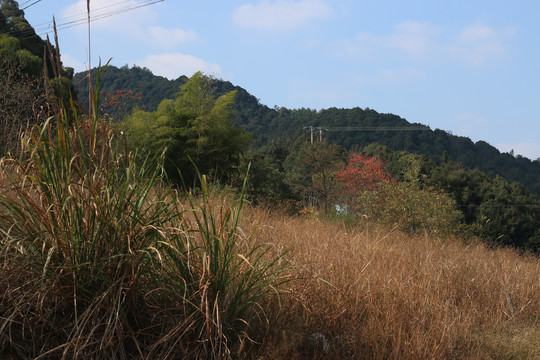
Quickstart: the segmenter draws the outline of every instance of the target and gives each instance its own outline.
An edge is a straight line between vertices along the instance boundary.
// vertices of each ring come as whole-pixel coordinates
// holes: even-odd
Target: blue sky
[[[200,70],[243,87],[266,105],[291,108],[368,107],[382,113],[393,113],[410,121],[449,131],[456,135],[471,137],[472,141],[484,140],[506,152],[512,150],[531,159],[540,158],[540,3],[536,0],[340,0],[165,0],[146,6],[151,0],[92,0],[91,46],[92,66],[112,58],[113,65],[146,66],[158,75],[174,78]],[[80,72],[88,67],[88,35],[85,20],[86,0],[42,0],[37,2],[21,0],[27,18],[41,36],[49,30],[53,14],[60,29],[59,38],[64,63]]]

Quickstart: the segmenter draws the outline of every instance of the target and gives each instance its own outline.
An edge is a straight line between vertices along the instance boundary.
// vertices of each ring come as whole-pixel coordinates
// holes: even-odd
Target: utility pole
[[[327,129],[320,127],[307,126],[303,127],[304,130],[309,129],[310,131],[310,141],[312,145],[314,142],[314,130],[317,129],[318,129],[319,133],[319,142],[322,143],[322,136],[323,130],[326,131],[327,131]]]
[[[396,127],[383,127],[385,126],[377,127],[329,127],[327,128],[308,126],[303,127],[304,130],[309,129],[310,131],[310,140],[312,145],[314,142],[314,129],[319,129],[319,142],[322,142],[322,135],[323,131],[333,132],[352,131],[354,132],[359,131],[363,132],[368,131],[426,131],[431,130],[426,126],[418,126]]]
[[[304,129],[308,129],[310,130],[310,134],[311,144],[313,144],[314,140],[314,127],[312,126],[307,126],[302,129],[306,130]]]

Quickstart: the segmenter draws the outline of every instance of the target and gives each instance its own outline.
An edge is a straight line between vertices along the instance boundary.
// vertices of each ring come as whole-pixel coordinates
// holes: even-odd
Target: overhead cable
[[[95,9],[91,9],[90,22],[118,15],[137,9],[146,7],[166,0],[147,0],[135,3],[131,0],[125,0],[100,7]],[[32,28],[21,32],[19,31],[8,31],[9,34],[16,35],[20,38],[29,38],[35,36],[36,34],[42,37],[53,31],[53,24],[52,20],[47,22],[39,23]],[[73,27],[87,24],[88,21],[87,12],[81,12],[76,14],[55,20],[57,30],[63,30]],[[130,5],[119,8],[114,8],[127,3],[133,3]],[[42,0],[36,0],[35,2],[27,6],[26,8],[33,5]]]
[[[34,5],[42,1],[43,0],[37,0],[35,1],[29,5],[21,9],[19,9],[23,11]],[[27,0],[27,2],[25,4],[29,2]]]

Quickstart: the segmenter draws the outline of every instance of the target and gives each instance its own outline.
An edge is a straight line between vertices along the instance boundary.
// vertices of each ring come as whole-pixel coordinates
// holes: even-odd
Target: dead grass
[[[361,359],[540,359],[540,262],[538,258],[523,256],[511,250],[491,250],[478,243],[466,245],[455,239],[439,239],[427,236],[409,236],[399,232],[377,227],[361,229],[347,228],[339,225],[273,214],[265,216],[258,229],[258,236],[274,242],[281,247],[293,246],[292,256],[298,280],[290,283],[289,294],[281,298],[281,312],[274,318],[273,333],[262,352],[261,359],[285,358],[292,359],[308,358]],[[312,333],[320,333],[329,341],[329,348],[326,353],[309,338]],[[260,209],[252,209],[244,215],[247,224],[263,216]]]
[[[259,347],[238,346],[237,357],[251,357],[259,359],[290,359],[319,358],[342,359],[540,359],[540,260],[536,257],[523,255],[508,249],[492,250],[480,243],[471,242],[467,245],[458,239],[408,235],[391,229],[375,226],[357,227],[266,212],[262,208],[245,207],[238,234],[254,234],[260,241],[272,245],[277,253],[292,248],[285,261],[290,261],[295,267],[292,277],[297,279],[286,284],[288,293],[259,304],[270,325],[254,330],[254,338],[267,340]],[[52,304],[47,304],[47,298],[36,292],[26,291],[23,287],[11,288],[0,284],[3,298],[18,299],[18,304],[31,303],[62,313],[70,313],[69,302],[59,296]],[[15,269],[7,266],[12,253],[3,252],[1,270],[3,279],[33,277],[32,264],[20,264]],[[211,199],[212,209],[225,209],[231,199]],[[329,347],[325,352],[322,342],[315,340],[323,337],[328,341]],[[41,314],[42,308],[31,308],[28,313]],[[32,339],[45,335],[28,333],[25,337]],[[6,180],[0,176],[2,187],[6,186]],[[17,314],[19,319],[30,319],[22,314]]]
[[[540,260],[505,249],[492,250],[480,243],[465,244],[458,239],[408,235],[394,230],[375,226],[362,228],[268,212],[260,208],[246,206],[241,216],[239,234],[255,235],[258,240],[272,245],[277,253],[293,248],[282,261],[290,261],[295,267],[292,275],[296,280],[285,284],[287,293],[264,301],[259,304],[270,325],[252,330],[254,339],[265,339],[261,345],[252,345],[250,341],[238,346],[233,357],[263,359],[470,359],[540,359]],[[213,209],[223,209],[233,198],[210,198]],[[3,276],[21,276],[25,274],[9,274],[10,268],[4,267]],[[51,305],[57,309],[67,305],[61,302]],[[327,340],[329,347],[324,351],[322,337]],[[20,297],[20,302],[36,300]]]

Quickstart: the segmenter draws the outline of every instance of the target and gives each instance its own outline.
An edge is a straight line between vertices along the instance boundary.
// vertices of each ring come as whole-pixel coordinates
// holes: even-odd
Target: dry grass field
[[[454,238],[438,238],[431,235],[408,235],[395,230],[376,226],[356,226],[350,220],[341,224],[338,220],[320,220],[313,217],[293,217],[245,204],[239,216],[236,239],[241,242],[249,238],[260,244],[268,244],[283,266],[290,281],[280,286],[280,296],[261,297],[255,304],[260,321],[248,324],[249,334],[227,351],[212,354],[211,358],[282,359],[540,359],[540,259],[507,249],[490,249],[480,243]],[[205,211],[224,229],[223,217],[232,202],[232,195],[219,195],[206,200]],[[193,229],[200,228],[192,217],[201,211],[186,202],[179,206],[185,217],[183,222]],[[1,273],[4,287],[14,293],[20,290],[9,286],[12,267],[5,265]],[[159,289],[137,284],[135,291],[148,298]],[[14,341],[9,322],[3,322],[4,345]],[[123,344],[122,336],[131,336],[123,329],[107,341]],[[168,330],[163,339],[174,343],[179,330]],[[248,271],[253,259],[240,254],[240,264],[249,264],[240,273]],[[191,353],[189,346],[181,351],[190,354],[190,358],[204,358],[208,353]],[[17,299],[4,294],[4,304],[20,304]],[[102,357],[98,351],[97,358],[116,358],[113,351]],[[206,320],[218,325],[221,319],[207,316]],[[193,298],[199,298],[201,291],[196,289]],[[6,347],[3,354],[16,354]],[[117,318],[115,326],[121,326],[122,320]],[[194,325],[185,324],[186,332]],[[142,351],[140,358],[152,358],[145,355]],[[95,329],[87,336],[96,336]],[[26,358],[13,355],[12,359]],[[33,297],[31,290],[26,296]],[[164,287],[174,283],[163,283]]]
[[[290,359],[315,358],[344,359],[540,359],[540,259],[521,255],[511,250],[494,250],[473,241],[467,244],[457,239],[441,239],[425,235],[411,236],[389,229],[374,227],[357,228],[313,219],[293,218],[252,208],[245,211],[244,228],[257,223],[258,237],[273,242],[280,248],[291,247],[290,258],[294,264],[293,277],[297,279],[287,284],[289,293],[281,297],[279,306],[274,302],[273,322],[269,338],[257,359]],[[323,338],[328,342],[325,352],[322,341],[314,341],[313,337]]]

